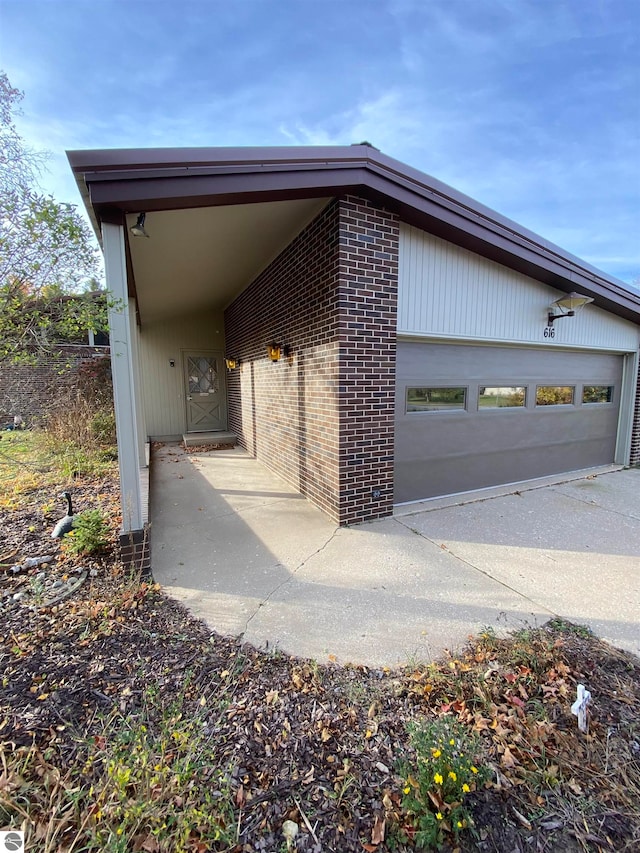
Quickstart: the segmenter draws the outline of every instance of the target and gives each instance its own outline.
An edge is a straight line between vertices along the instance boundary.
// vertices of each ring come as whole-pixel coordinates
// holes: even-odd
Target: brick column
[[[132,531],[128,533],[121,534],[120,539],[120,559],[125,569],[134,572],[140,572],[143,578],[148,579],[152,578],[151,569],[151,554],[150,545],[149,528],[146,524],[144,529]]]
[[[339,311],[340,369],[339,389],[340,429],[339,467],[340,485],[340,524],[347,524],[390,515],[393,507],[394,429],[399,235],[399,226],[397,216],[357,197],[346,197],[340,201]]]

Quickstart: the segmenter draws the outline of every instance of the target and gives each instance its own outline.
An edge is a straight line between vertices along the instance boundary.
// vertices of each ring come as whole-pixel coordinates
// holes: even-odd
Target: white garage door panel
[[[396,416],[395,497],[396,503],[475,489],[613,462],[615,451],[623,357],[606,353],[547,351],[541,349],[467,346],[400,341],[398,345]],[[467,387],[467,402],[465,411],[406,413],[406,388],[444,386]],[[478,409],[477,401],[479,385],[496,386],[525,386],[527,390],[527,407],[504,409]],[[535,407],[536,385],[575,385],[574,405]],[[613,385],[614,395],[611,404],[581,405],[583,385]]]

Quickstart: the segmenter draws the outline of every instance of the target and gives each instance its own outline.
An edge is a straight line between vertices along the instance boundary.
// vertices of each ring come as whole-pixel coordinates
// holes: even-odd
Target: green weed
[[[53,762],[59,760],[53,748],[42,752],[35,746],[2,750],[0,768],[6,783],[0,794],[0,826],[24,826],[27,830],[27,848],[53,853],[61,849],[98,853],[127,853],[132,849],[177,853],[198,850],[228,850],[236,840],[232,798],[226,778],[218,767],[214,741],[207,730],[207,702],[194,714],[181,697],[164,709],[157,689],[147,691],[140,714],[128,715],[115,711],[105,720],[99,734],[77,744],[78,762],[63,772]]]
[[[405,782],[402,793],[402,807],[406,817],[404,840],[413,839],[418,847],[441,848],[447,833],[457,835],[473,826],[471,815],[464,802],[466,795],[478,789],[489,778],[489,771],[479,762],[479,744],[454,717],[443,717],[435,720],[416,723],[408,726],[409,740],[415,752],[415,761],[402,761],[398,769]]]

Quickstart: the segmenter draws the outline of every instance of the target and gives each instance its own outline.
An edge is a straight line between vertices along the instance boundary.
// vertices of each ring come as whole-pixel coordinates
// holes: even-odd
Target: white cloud
[[[640,274],[636,245],[640,200],[638,172],[640,125],[637,103],[640,5],[634,0],[580,4],[571,0],[495,0],[491,3],[456,0],[278,0],[278,16],[273,3],[257,0],[130,4],[122,2],[8,3],[3,4],[2,61],[13,83],[26,91],[21,131],[32,146],[54,151],[46,186],[62,199],[79,200],[63,151],[72,148],[309,144],[349,144],[367,140],[387,154],[428,173],[577,254],[627,279]]]

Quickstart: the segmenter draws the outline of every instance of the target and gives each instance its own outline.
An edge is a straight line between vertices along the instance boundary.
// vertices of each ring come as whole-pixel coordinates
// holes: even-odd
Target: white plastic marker
[[[577,716],[579,729],[583,732],[588,732],[587,707],[591,699],[591,692],[585,689],[584,684],[577,684],[577,698],[571,707],[572,713]]]

